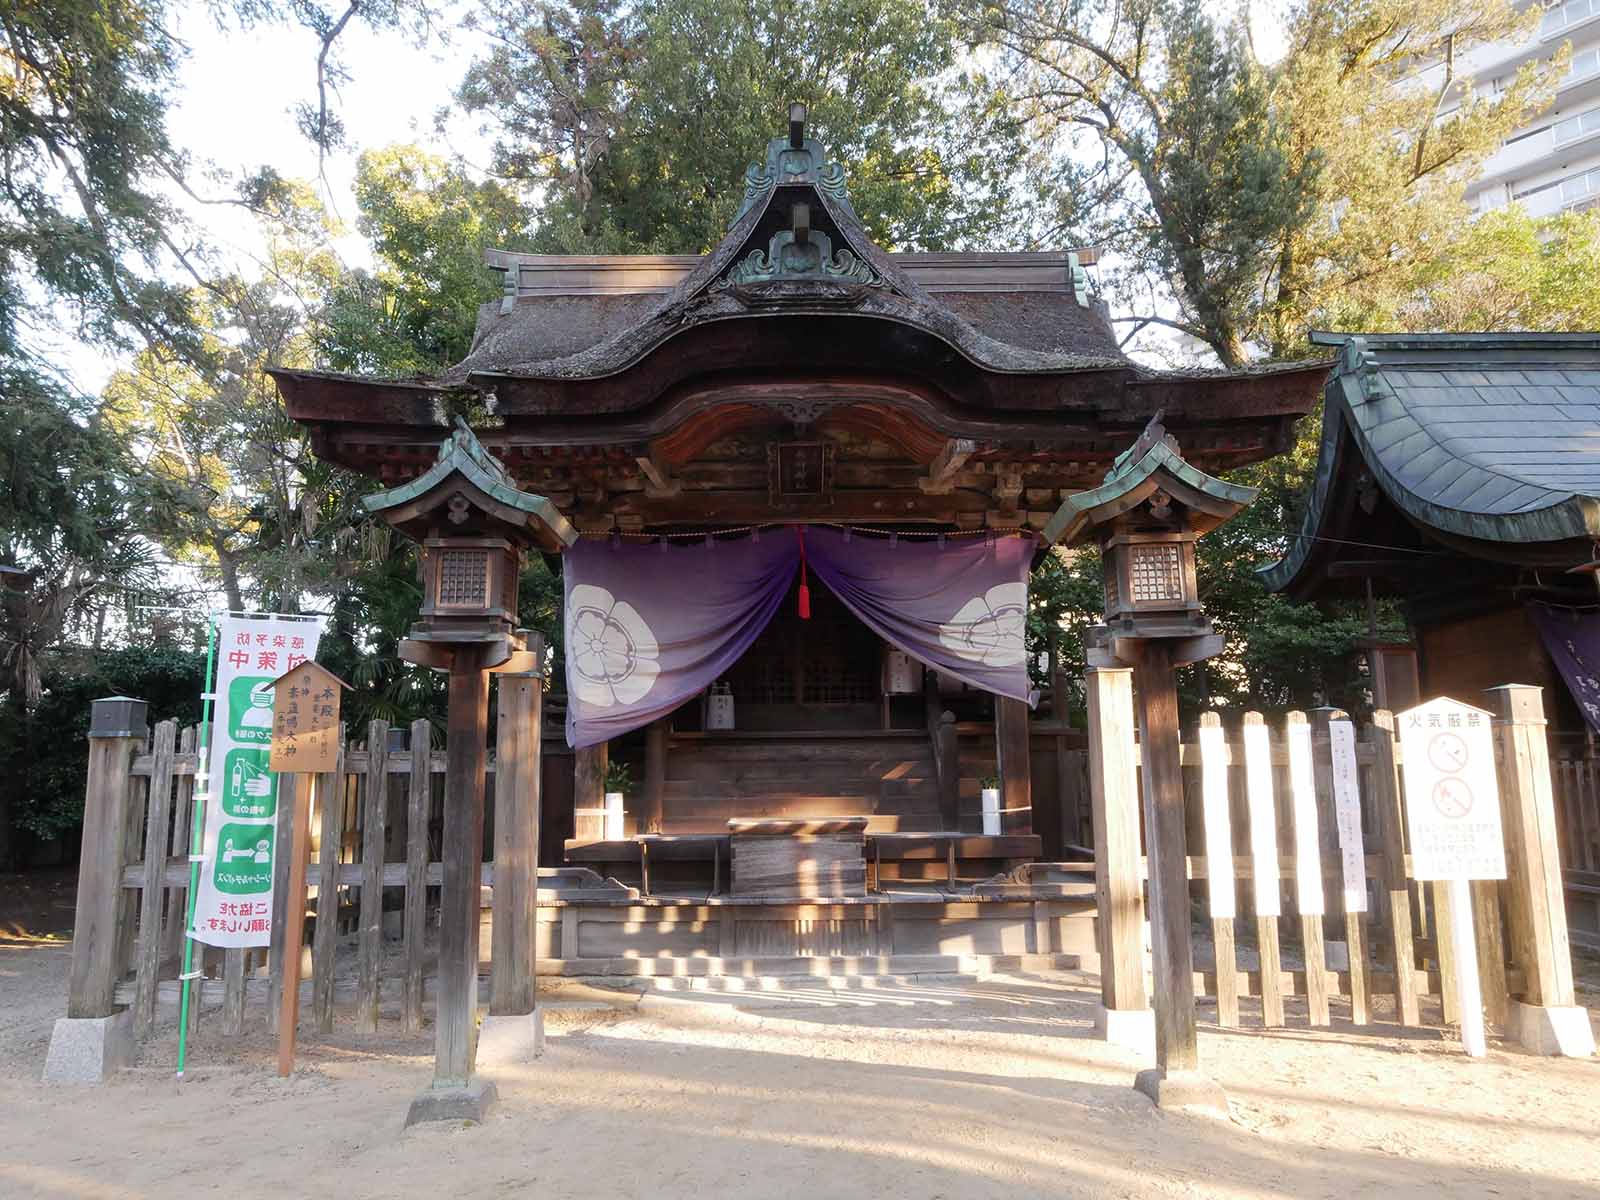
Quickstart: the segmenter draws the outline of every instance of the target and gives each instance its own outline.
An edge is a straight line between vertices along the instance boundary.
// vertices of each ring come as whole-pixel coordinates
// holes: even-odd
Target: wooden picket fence
[[[1600,953],[1600,759],[1586,755],[1560,758],[1553,764],[1556,817],[1569,923],[1569,934],[1572,943]]]
[[[1285,997],[1303,997],[1306,1021],[1313,1026],[1330,1025],[1336,999],[1354,1024],[1366,1024],[1378,1015],[1408,1027],[1423,1023],[1423,1000],[1437,999],[1436,1016],[1448,1025],[1458,1019],[1446,884],[1422,884],[1408,877],[1398,741],[1387,713],[1360,731],[1343,713],[1325,708],[1310,715],[1293,711],[1274,727],[1255,711],[1242,714],[1229,741],[1220,713],[1203,714],[1196,739],[1181,749],[1190,832],[1190,877],[1202,881],[1215,965],[1196,972],[1196,992],[1213,1000],[1222,1027],[1242,1024],[1241,998],[1256,997],[1262,1026],[1285,1025]],[[1489,1020],[1504,1025],[1515,972],[1506,962],[1498,883],[1472,884],[1483,990]],[[1236,932],[1241,922],[1256,953],[1244,955]],[[1285,962],[1285,941],[1297,948],[1300,965]]]
[[[398,984],[401,1020],[408,1031],[421,1029],[426,979],[435,971],[427,930],[436,923],[438,889],[442,883],[441,838],[445,753],[433,748],[430,722],[419,720],[409,726],[408,750],[390,751],[388,723],[373,721],[363,742],[341,739],[337,769],[319,777],[311,819],[312,855],[307,874],[310,899],[305,913],[287,912],[288,854],[275,860],[273,928],[286,930],[312,913],[333,918],[313,921],[302,996],[318,1031],[332,1030],[339,945],[355,942],[354,1001],[358,1028],[376,1030],[381,992]],[[76,1003],[93,1009],[112,999],[133,1008],[138,1035],[149,1033],[160,1014],[175,1020],[190,875],[189,848],[198,765],[197,730],[170,720],[157,723],[123,766],[98,772],[92,759],[86,802],[85,841],[93,861],[120,864],[104,911],[115,912],[111,936],[97,940],[93,953],[111,960],[86,963],[83,975],[111,981],[112,997],[78,996]],[[191,1026],[219,1014],[223,1034],[244,1029],[247,1005],[269,1022],[279,1006],[285,938],[275,938],[272,948],[220,950],[196,944],[199,1002],[189,1006]],[[288,846],[296,791],[310,777],[280,776],[275,845]],[[572,757],[548,746],[540,762],[547,791],[570,791]],[[494,754],[487,767],[484,886],[494,885]],[[99,907],[91,892],[101,884],[92,871],[80,875],[80,912]],[[401,923],[399,953],[385,956],[385,912]],[[508,691],[501,690],[500,719],[509,726]],[[92,816],[115,814],[104,829]]]
[[[1358,1025],[1377,1020],[1408,1026],[1458,1020],[1450,885],[1415,881],[1408,856],[1400,748],[1394,715],[1380,710],[1363,729],[1327,708],[1270,724],[1258,713],[1204,715],[1196,735],[1180,747],[1197,996],[1209,999],[1220,1025],[1282,1026],[1288,1018],[1326,1027],[1338,1011]],[[1483,999],[1490,1022],[1504,1026],[1516,1016],[1511,1002],[1555,1008],[1575,1004],[1548,746],[1539,688],[1510,685],[1489,692],[1508,878],[1470,884],[1470,905]],[[1102,1003],[1107,1013],[1142,1013],[1149,1002],[1143,891],[1146,878],[1131,670],[1093,667],[1086,675]]]

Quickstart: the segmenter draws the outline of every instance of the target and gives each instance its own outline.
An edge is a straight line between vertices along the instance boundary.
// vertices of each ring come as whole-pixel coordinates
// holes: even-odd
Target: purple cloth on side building
[[[1600,731],[1600,613],[1562,609],[1536,602],[1527,606],[1545,647],[1566,683],[1573,698],[1591,728]]]

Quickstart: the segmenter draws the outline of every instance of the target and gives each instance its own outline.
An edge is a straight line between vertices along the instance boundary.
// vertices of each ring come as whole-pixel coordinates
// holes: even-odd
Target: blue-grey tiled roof
[[[1324,520],[1342,437],[1347,436],[1389,500],[1413,521],[1442,533],[1483,542],[1537,543],[1600,537],[1600,334],[1435,334],[1427,335],[1320,335],[1324,344],[1343,344],[1325,393],[1324,429],[1317,478],[1302,532],[1288,555],[1262,572],[1270,587],[1286,588],[1304,564]],[[1355,461],[1344,461],[1339,470],[1355,469]]]

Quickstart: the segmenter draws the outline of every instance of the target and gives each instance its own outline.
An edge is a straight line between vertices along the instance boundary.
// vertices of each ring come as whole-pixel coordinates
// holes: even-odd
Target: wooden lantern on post
[[[1130,450],[1118,458],[1100,487],[1069,497],[1045,528],[1046,540],[1072,545],[1095,541],[1102,552],[1105,593],[1105,623],[1088,632],[1088,663],[1094,667],[1131,667],[1141,715],[1145,826],[1149,871],[1155,999],[1157,1069],[1140,1073],[1135,1084],[1159,1105],[1227,1110],[1220,1088],[1199,1074],[1189,922],[1189,891],[1174,668],[1216,655],[1223,645],[1199,603],[1194,550],[1199,537],[1234,516],[1256,497],[1256,490],[1216,479],[1188,464],[1156,416]]]
[[[365,499],[367,508],[420,543],[423,592],[421,618],[399,648],[404,660],[449,672],[448,727],[434,1084],[413,1101],[407,1123],[438,1119],[480,1120],[494,1097],[493,1084],[476,1078],[480,871],[483,842],[488,686],[488,673],[536,671],[542,647],[516,626],[518,581],[524,551],[531,547],[557,553],[575,542],[578,533],[547,498],[523,492],[459,419],[433,466],[415,481]]]

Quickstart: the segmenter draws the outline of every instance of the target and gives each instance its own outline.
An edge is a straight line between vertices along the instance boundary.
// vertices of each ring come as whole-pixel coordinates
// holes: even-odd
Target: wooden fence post
[[[1103,1006],[1096,1023],[1107,1040],[1153,1052],[1154,1022],[1145,979],[1142,887],[1140,879],[1140,829],[1131,669],[1090,668],[1086,673],[1091,810],[1094,837],[1098,943]]]
[[[429,859],[429,823],[432,793],[431,774],[431,726],[425,718],[418,718],[410,727],[410,773],[408,781],[406,883],[404,899],[404,979],[402,993],[402,1023],[407,1033],[421,1030],[423,1015],[423,966],[427,904],[427,870]]]
[[[1373,752],[1371,775],[1376,834],[1382,859],[1382,885],[1387,895],[1397,1014],[1400,1025],[1420,1026],[1420,1009],[1416,984],[1410,896],[1404,860],[1403,819],[1400,796],[1395,718],[1392,713],[1381,709],[1374,711],[1372,724],[1366,733]]]
[[[132,759],[146,737],[145,701],[114,697],[93,702],[78,886],[68,980],[67,1016],[55,1023],[43,1073],[45,1082],[98,1082],[130,1061],[134,1051],[134,1014],[114,1008],[115,986],[123,968],[121,920],[132,921],[131,907],[123,901],[123,872],[127,853]],[[149,939],[158,942],[157,931],[149,930]]]
[[[499,674],[495,796],[494,857],[490,1016],[521,1016],[536,1012],[535,994],[539,827],[541,788],[542,673],[535,671]]]
[[[1544,718],[1540,687],[1506,684],[1486,692],[1495,717],[1495,736],[1507,860],[1507,897],[1512,960],[1523,969],[1525,988],[1522,1001],[1513,1006],[1512,1021],[1519,1042],[1538,1053],[1583,1056],[1594,1053],[1595,1043],[1586,1010],[1576,1006]]]
[[[164,941],[161,935],[162,905],[162,882],[166,868],[172,808],[172,789],[178,724],[168,719],[155,727],[143,854],[143,878],[140,896],[136,986],[135,1021],[136,1033],[142,1037],[153,1028],[157,1004],[158,975]]]
[[[383,940],[382,934],[384,861],[387,844],[387,761],[388,723],[380,719],[369,722],[367,734],[368,766],[362,797],[362,842],[358,937],[358,982],[355,1012],[357,1030],[374,1033],[378,1026]]]
[[[324,775],[315,787],[320,804],[320,832],[317,883],[316,921],[313,936],[313,962],[312,985],[313,1015],[318,1032],[327,1033],[333,1030],[334,978],[339,906],[339,871],[342,854],[346,792],[345,762],[346,750],[346,729],[341,725],[335,770]]]
[[[79,876],[69,974],[67,1014],[69,1018],[101,1018],[114,1014],[114,990],[120,970],[117,951],[121,940],[116,925],[121,897],[133,756],[145,741],[143,729],[133,733],[90,737]]]

